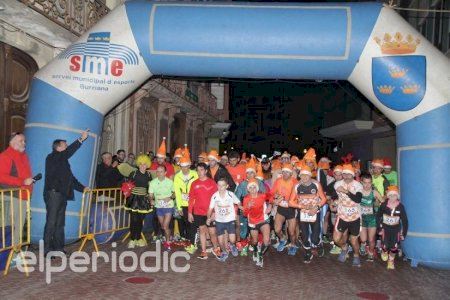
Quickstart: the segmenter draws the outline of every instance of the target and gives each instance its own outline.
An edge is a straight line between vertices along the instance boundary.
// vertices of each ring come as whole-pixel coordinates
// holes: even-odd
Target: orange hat
[[[162,158],[166,158],[166,137],[163,137],[163,139],[157,152],[156,156]]]
[[[247,189],[249,189],[249,187],[253,185],[257,187],[257,190],[259,190],[259,185],[257,180],[255,179],[250,179],[247,184]]]
[[[301,167],[300,175],[307,175],[312,176],[312,172],[310,167],[306,165],[305,165]]]
[[[290,158],[292,156],[286,151],[285,150],[281,156],[282,157],[286,157]]]
[[[256,178],[262,180],[264,180],[264,176],[261,164],[257,164],[256,167]]]
[[[307,161],[309,160],[316,161],[316,153],[314,148],[309,148],[305,154],[303,158],[303,160]]]
[[[183,156],[183,152],[181,148],[177,148],[174,153],[174,158],[178,158],[176,157],[181,158]]]
[[[333,170],[334,173],[338,173],[336,172],[342,173],[343,169],[342,165],[336,165]]]
[[[384,166],[384,160],[382,159],[374,159],[371,164],[373,168],[374,167],[378,167],[383,168]]]
[[[282,166],[282,171],[293,172],[293,168],[291,164],[289,163],[284,163]]]
[[[183,152],[183,155],[180,160],[179,165],[182,167],[186,167],[191,165],[191,161],[190,156],[188,152]]]
[[[247,159],[245,151],[244,154],[243,152],[241,158],[240,163],[242,164],[247,163]]]
[[[291,157],[291,162],[293,165],[300,161],[301,160],[297,157],[299,156],[295,156],[295,155]]]
[[[256,159],[254,155],[251,155],[251,157],[249,161],[247,162],[246,167],[246,172],[255,172],[256,174]]]
[[[208,154],[206,152],[202,152],[197,156],[200,158],[208,159],[206,158],[208,158]]]
[[[388,196],[391,195],[395,195],[399,196],[399,191],[398,186],[392,185],[393,186],[389,186],[387,189],[386,195]]]
[[[220,158],[217,151],[213,149],[214,150],[212,150],[208,153],[208,157],[206,158],[210,159],[213,159],[217,161],[218,163],[220,160]]]
[[[343,170],[342,171],[343,174],[350,174],[354,176],[355,175],[355,171],[352,165],[350,164],[344,164],[342,167]]]
[[[272,171],[279,170],[283,169],[282,168],[282,166],[279,160],[274,160],[273,162],[272,160],[271,167]]]
[[[190,156],[190,152],[187,146],[187,144],[184,144],[184,149],[182,151],[183,156],[186,152],[188,156]]]
[[[318,164],[318,168],[325,170],[329,170],[330,168],[330,162],[331,162],[327,157],[323,157],[319,160]]]

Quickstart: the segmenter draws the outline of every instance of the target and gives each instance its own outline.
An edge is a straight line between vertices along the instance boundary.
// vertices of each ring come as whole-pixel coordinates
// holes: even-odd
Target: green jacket
[[[185,181],[184,176],[181,170],[175,174],[174,179],[174,188],[175,194],[176,206],[179,211],[183,207],[187,207],[188,205],[188,197],[187,199],[185,195],[183,198],[183,194],[188,196],[191,186],[192,182],[198,178],[197,172],[193,170],[189,171],[188,179],[189,180]]]

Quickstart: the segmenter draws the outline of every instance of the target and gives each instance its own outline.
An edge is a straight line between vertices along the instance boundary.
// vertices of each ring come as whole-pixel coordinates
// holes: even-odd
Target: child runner
[[[253,253],[253,260],[258,267],[263,267],[263,256],[267,250],[270,244],[270,233],[269,214],[272,208],[270,202],[269,204],[270,198],[267,194],[258,193],[258,183],[255,178],[248,182],[247,188],[250,193],[244,197],[243,206],[243,213],[248,219],[248,225],[250,229],[251,239],[251,243],[255,250]],[[263,237],[263,241],[262,246],[258,246],[258,237],[260,231]]]
[[[145,240],[141,238],[143,223],[146,214],[152,211],[148,193],[147,193],[151,176],[147,170],[151,164],[151,160],[147,155],[141,154],[136,158],[136,162],[138,169],[130,174],[129,178],[134,182],[135,186],[132,190],[131,194],[128,198],[124,208],[130,212],[130,240],[128,244],[128,248],[134,248],[135,246],[142,247],[146,246]]]
[[[376,234],[376,212],[375,208],[379,206],[383,201],[383,199],[379,193],[373,188],[372,181],[372,176],[366,172],[361,175],[361,181],[363,188],[362,192],[361,209],[362,221],[360,235],[361,244],[360,249],[360,254],[365,257],[366,253],[366,243],[368,240],[369,244],[367,255],[368,253],[367,261],[372,262],[374,258],[374,254]]]
[[[396,254],[398,251],[399,242],[405,239],[408,229],[408,221],[405,209],[401,202],[400,204],[398,186],[389,186],[386,192],[388,200],[383,203],[380,207],[377,214],[377,223],[380,230],[380,234],[382,238],[383,249],[381,257],[383,261],[388,261],[387,265],[387,269],[395,269],[394,262]]]
[[[218,191],[213,194],[207,215],[207,220],[206,224],[210,225],[212,218],[212,214],[214,210],[216,228],[216,232],[222,252],[222,253],[218,259],[223,262],[228,258],[227,245],[227,234],[230,244],[231,252],[234,257],[238,256],[238,250],[235,245],[236,241],[236,226],[235,224],[236,214],[234,205],[238,205],[242,208],[239,200],[234,193],[227,190],[228,186],[226,179],[220,178],[217,183]]]

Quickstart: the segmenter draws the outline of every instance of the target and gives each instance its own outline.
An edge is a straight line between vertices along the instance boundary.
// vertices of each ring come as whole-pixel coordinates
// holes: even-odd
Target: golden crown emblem
[[[412,35],[408,34],[404,40],[402,33],[398,32],[392,37],[389,33],[385,33],[383,40],[377,37],[374,38],[375,42],[379,45],[383,54],[404,54],[415,53],[417,46],[421,43],[419,38],[414,39]]]
[[[412,85],[403,85],[401,88],[403,94],[415,94],[419,91],[420,87],[420,85],[414,84]]]
[[[394,92],[395,87],[388,85],[382,85],[377,87],[380,93],[388,95],[392,94],[393,90]]]
[[[396,67],[390,67],[389,70],[390,76],[393,78],[401,78],[405,76],[408,71],[408,69],[404,69]]]

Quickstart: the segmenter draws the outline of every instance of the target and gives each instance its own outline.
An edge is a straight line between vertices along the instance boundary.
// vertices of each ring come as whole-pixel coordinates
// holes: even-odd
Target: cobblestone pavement
[[[256,299],[413,299],[450,299],[450,271],[436,270],[422,267],[411,268],[407,262],[399,261],[394,271],[387,271],[383,262],[377,261],[373,263],[363,262],[361,269],[352,267],[349,262],[344,264],[337,262],[337,257],[329,254],[322,258],[316,258],[308,265],[303,264],[301,252],[294,257],[270,249],[265,258],[263,269],[256,267],[249,257],[230,257],[227,262],[221,263],[211,256],[205,261],[198,259],[194,256],[187,262],[180,258],[176,260],[181,266],[190,263],[190,270],[186,273],[165,272],[161,269],[158,273],[145,273],[141,271],[126,273],[117,268],[117,272],[111,272],[111,263],[105,263],[100,257],[97,272],[92,272],[91,265],[87,273],[75,273],[69,270],[52,275],[50,284],[46,283],[45,274],[38,271],[31,273],[28,279],[23,273],[13,270],[5,277],[0,277],[0,299],[150,299],[237,299],[245,298]],[[110,254],[115,250],[118,256],[126,249],[125,245],[119,243],[115,249],[109,244],[100,246],[100,250]],[[147,277],[155,281],[145,284],[135,284],[124,281],[130,277]],[[373,293],[371,298],[361,298],[364,292]],[[61,259],[54,259],[52,265],[61,265]],[[147,266],[155,266],[155,260],[147,260]],[[78,244],[70,246],[69,250],[76,251]],[[131,265],[131,258],[127,258],[124,265]],[[86,250],[90,256],[92,249],[90,244]],[[142,248],[134,251],[138,254],[145,252]]]

